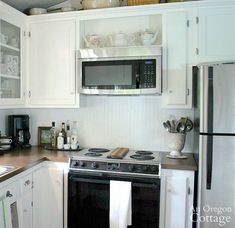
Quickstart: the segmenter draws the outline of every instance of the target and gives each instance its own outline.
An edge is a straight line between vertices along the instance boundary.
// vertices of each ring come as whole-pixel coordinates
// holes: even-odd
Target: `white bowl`
[[[35,15],[46,14],[47,13],[47,9],[43,8],[32,8],[31,10],[30,8],[29,14],[31,15]]]
[[[120,6],[120,0],[82,0],[81,5],[82,3],[83,9],[92,9],[101,8],[116,7]]]
[[[62,7],[61,10],[62,12],[66,12],[73,11],[76,9],[72,7]]]

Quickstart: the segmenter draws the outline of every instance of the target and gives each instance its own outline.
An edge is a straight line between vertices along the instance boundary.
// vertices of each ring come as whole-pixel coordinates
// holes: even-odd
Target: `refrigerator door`
[[[225,134],[230,135],[235,134],[235,123],[234,119],[235,115],[235,73],[235,64],[219,64],[213,65],[201,66],[200,73],[200,88],[201,86],[200,95],[201,110],[200,131],[201,133],[218,134],[222,135]]]
[[[215,228],[219,227],[234,228],[235,226],[235,137],[225,136],[214,136],[200,135],[199,170],[199,205],[199,209],[194,212],[198,214],[197,220],[200,228]],[[208,175],[211,176],[210,188],[208,190]],[[208,150],[212,149],[211,157],[208,157]]]

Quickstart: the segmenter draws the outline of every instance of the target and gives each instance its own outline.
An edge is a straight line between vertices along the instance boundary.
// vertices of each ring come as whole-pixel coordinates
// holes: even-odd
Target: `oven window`
[[[68,211],[69,211],[68,216],[68,228],[83,228],[87,227],[92,228],[109,228],[109,185],[105,182],[97,182],[99,183],[85,181],[82,179],[74,181],[75,180],[69,180],[69,184]]]
[[[68,187],[68,228],[82,228],[86,227],[93,228],[109,228],[109,208],[110,186],[110,178],[103,179],[98,177],[96,178],[92,178],[70,177]],[[132,181],[132,223],[133,224],[127,228],[159,228],[159,218],[160,196],[160,183],[159,179],[153,182],[145,183]],[[131,181],[131,180],[126,179],[123,181]]]
[[[83,87],[96,87],[102,89],[125,88],[136,88],[136,67],[135,67],[138,62],[139,61],[125,60],[117,60],[115,61],[102,61],[86,62],[82,62],[82,81]]]

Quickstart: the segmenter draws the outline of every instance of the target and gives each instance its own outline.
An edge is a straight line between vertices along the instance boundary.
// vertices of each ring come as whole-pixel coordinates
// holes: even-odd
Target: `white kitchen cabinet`
[[[235,37],[235,30],[233,29],[235,20],[235,4],[231,2],[229,5],[223,5],[211,7],[204,7],[198,8],[198,15],[197,19],[198,27],[198,62],[203,63],[203,62],[222,61],[235,61],[235,47],[234,43]]]
[[[21,198],[20,223],[22,228],[32,228],[33,226],[33,201],[32,182],[32,173],[27,174],[27,175],[20,178],[21,192]]]
[[[188,59],[190,41],[189,40],[189,10],[183,10],[179,11],[166,12],[163,24],[163,106],[169,108],[191,108],[192,102],[192,74],[189,66],[188,68],[189,57]]]
[[[45,165],[45,166],[33,172],[33,228],[63,228],[63,168],[58,168],[57,166],[53,167],[53,165],[48,165],[50,166]]]
[[[19,186],[19,181],[16,181],[6,186],[0,191],[2,195],[0,196],[2,200],[0,200],[1,206],[1,213],[3,221],[3,226],[1,227],[11,228],[20,227],[20,213],[21,203],[20,196],[21,192]]]
[[[46,20],[33,22],[32,20],[29,25],[30,36],[29,39],[29,51],[28,96],[28,105],[31,107],[70,107],[76,105],[76,86],[75,63],[75,20],[71,19],[65,20]]]
[[[193,206],[194,184],[194,171],[178,170],[168,170],[162,169],[161,178],[161,209],[160,228],[192,228],[191,214]]]
[[[24,35],[26,28],[26,16],[22,14],[22,15],[15,10],[0,2],[0,107],[3,108],[10,106],[16,106],[23,105],[25,100],[25,78],[26,70],[25,72],[26,56],[26,39]]]

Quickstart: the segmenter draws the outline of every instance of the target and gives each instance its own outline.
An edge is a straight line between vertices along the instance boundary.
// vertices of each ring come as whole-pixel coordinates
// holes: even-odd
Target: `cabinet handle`
[[[31,96],[31,91],[29,91],[28,93],[29,99]]]
[[[6,193],[6,197],[12,198],[10,197],[14,196],[10,193],[9,189]]]
[[[167,92],[172,93],[173,93],[173,90],[170,90]]]
[[[170,189],[168,189],[167,192],[170,193],[173,191]]]
[[[31,181],[30,183],[30,180],[26,180],[28,181],[25,181],[24,186],[26,186],[30,185]]]

